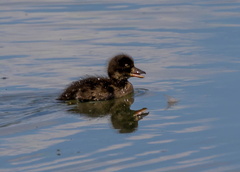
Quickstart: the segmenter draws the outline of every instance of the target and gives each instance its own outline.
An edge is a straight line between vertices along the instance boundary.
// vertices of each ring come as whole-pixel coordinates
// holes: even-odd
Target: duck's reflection
[[[77,103],[77,104],[74,108],[70,110],[71,112],[76,113],[83,115],[85,115],[92,118],[98,117],[102,117],[107,115],[111,115],[111,121],[113,128],[118,130],[120,134],[121,133],[129,133],[133,132],[137,129],[138,125],[138,121],[140,120],[147,115],[148,115],[148,112],[146,112],[147,108],[143,108],[138,110],[131,110],[130,107],[133,103],[134,99],[132,95],[130,95],[122,98],[106,101],[98,101],[82,103]]]

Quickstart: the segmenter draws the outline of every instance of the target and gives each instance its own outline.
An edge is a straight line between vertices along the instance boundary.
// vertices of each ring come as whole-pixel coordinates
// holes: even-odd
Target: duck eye
[[[125,64],[125,67],[130,67],[130,65],[129,64]]]

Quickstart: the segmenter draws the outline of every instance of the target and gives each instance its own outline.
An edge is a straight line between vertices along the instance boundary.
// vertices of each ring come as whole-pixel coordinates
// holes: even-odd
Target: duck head
[[[133,77],[144,78],[144,76],[140,74],[146,74],[145,72],[139,69],[134,66],[134,62],[132,58],[129,56],[125,54],[120,54],[115,56],[114,56],[110,61],[108,65],[108,74],[111,79],[120,80],[125,80],[129,78],[129,77]]]

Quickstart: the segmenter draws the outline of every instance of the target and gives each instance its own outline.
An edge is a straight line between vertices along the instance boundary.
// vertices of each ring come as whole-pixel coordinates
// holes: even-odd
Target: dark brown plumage
[[[90,77],[77,81],[73,82],[70,86],[66,88],[64,92],[59,96],[58,100],[72,100],[76,99],[82,102],[86,101],[90,101],[107,100],[124,96],[133,92],[133,86],[128,80],[129,77],[135,77],[144,78],[141,74],[145,74],[145,72],[135,67],[134,66],[133,59],[129,56],[125,54],[119,54],[114,57],[109,61],[108,68],[108,77]]]

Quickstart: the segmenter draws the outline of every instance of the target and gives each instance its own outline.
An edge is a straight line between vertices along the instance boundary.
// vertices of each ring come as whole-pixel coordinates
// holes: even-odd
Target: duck
[[[95,101],[101,101],[113,99],[118,98],[125,96],[134,92],[133,85],[127,80],[131,77],[144,78],[142,74],[146,74],[146,72],[134,66],[134,61],[132,57],[126,54],[119,54],[110,59],[108,65],[107,72],[109,77],[92,76],[76,81],[72,82],[63,92],[58,98],[58,100],[76,100],[80,102]]]

